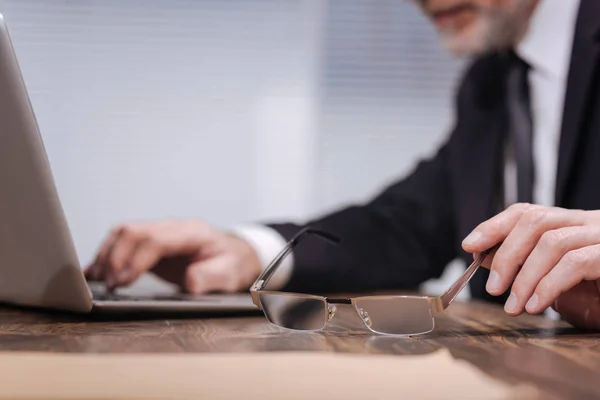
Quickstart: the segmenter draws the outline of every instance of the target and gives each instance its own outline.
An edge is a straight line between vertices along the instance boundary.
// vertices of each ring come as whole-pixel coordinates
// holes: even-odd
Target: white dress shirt
[[[571,57],[572,43],[580,0],[540,0],[530,22],[529,29],[521,42],[516,47],[517,54],[530,65],[530,95],[533,118],[533,143],[535,178],[533,199],[535,203],[549,206],[553,206],[559,143],[564,101],[568,71]],[[286,240],[275,231],[265,226],[251,224],[236,227],[233,231],[246,240],[253,246],[265,268],[286,244]],[[505,204],[512,204],[517,200],[516,192],[517,184],[515,159],[507,159],[505,167]],[[289,279],[294,265],[293,253],[290,253],[268,285],[273,290],[283,287]]]

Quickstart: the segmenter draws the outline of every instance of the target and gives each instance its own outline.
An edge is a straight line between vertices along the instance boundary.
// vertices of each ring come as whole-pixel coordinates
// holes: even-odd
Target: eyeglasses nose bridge
[[[337,308],[335,305],[329,304],[328,305],[328,316],[327,320],[330,321],[334,316],[337,310]]]

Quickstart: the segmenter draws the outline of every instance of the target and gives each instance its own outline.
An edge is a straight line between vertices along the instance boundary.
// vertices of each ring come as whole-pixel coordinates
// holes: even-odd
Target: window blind
[[[375,194],[385,184],[406,174],[418,159],[431,154],[449,132],[453,115],[453,93],[464,62],[451,57],[440,44],[433,26],[423,15],[415,2],[392,0],[329,0],[324,35],[324,58],[323,63],[319,160],[320,183],[317,201],[327,207],[338,207],[342,203],[361,201]]]

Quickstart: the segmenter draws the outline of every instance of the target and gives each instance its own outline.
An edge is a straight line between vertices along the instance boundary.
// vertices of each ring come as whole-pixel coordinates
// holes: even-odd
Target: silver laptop
[[[65,216],[59,199],[48,160],[34,114],[4,19],[0,14],[0,302],[17,305],[87,313],[93,312],[188,311],[206,313],[257,310],[248,294],[191,296],[177,293],[159,296],[148,293],[139,293],[132,295],[117,295],[101,290],[93,290],[84,277]]]

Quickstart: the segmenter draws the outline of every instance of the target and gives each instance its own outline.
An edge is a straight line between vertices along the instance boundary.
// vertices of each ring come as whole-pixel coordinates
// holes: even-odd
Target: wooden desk
[[[479,303],[454,303],[449,309],[446,317],[439,320],[435,331],[428,335],[412,338],[397,338],[372,335],[363,329],[362,323],[349,308],[341,307],[325,333],[301,333],[282,331],[266,322],[264,318],[252,316],[202,319],[178,318],[142,320],[100,321],[66,315],[50,314],[4,308],[0,308],[0,351],[34,351],[102,353],[163,352],[231,352],[310,351],[365,353],[422,354],[446,347],[457,358],[468,360],[486,373],[509,382],[524,381],[533,382],[548,391],[547,399],[577,399],[600,398],[600,334],[581,332],[562,322],[553,321],[535,316],[507,317],[501,308]]]

